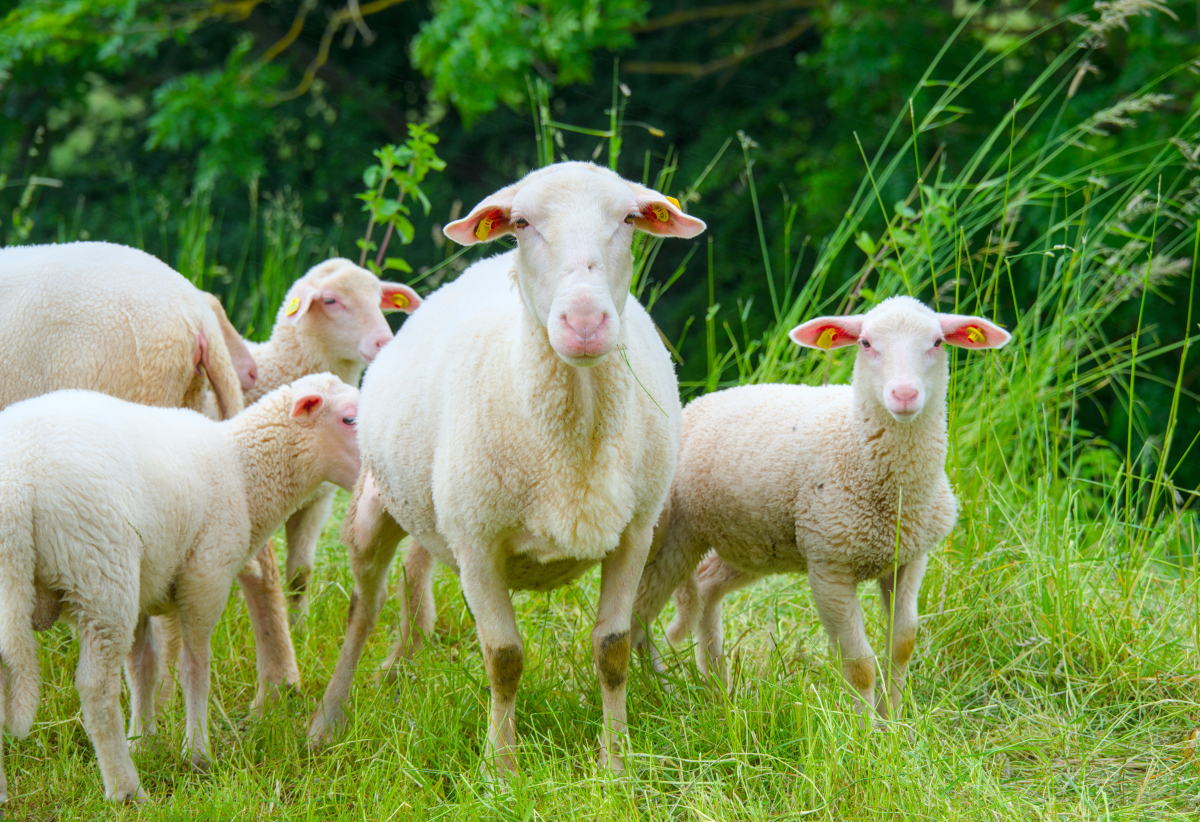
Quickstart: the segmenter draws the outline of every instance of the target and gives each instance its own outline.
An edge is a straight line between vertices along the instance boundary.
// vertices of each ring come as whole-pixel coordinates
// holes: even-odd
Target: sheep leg
[[[874,653],[866,638],[863,615],[856,593],[856,584],[853,578],[830,570],[810,566],[809,579],[810,587],[818,612],[820,621],[828,636],[831,656],[839,661],[845,682],[853,689],[855,710],[862,714],[875,705],[874,691],[876,678]]]
[[[144,800],[146,796],[140,785],[140,779],[130,757],[129,745],[124,735],[120,703],[121,677],[121,661],[132,645],[132,630],[114,630],[101,626],[91,618],[82,618],[79,623],[80,657],[76,673],[76,685],[80,698],[83,723],[95,750],[107,799],[118,802]]]
[[[414,540],[410,545],[405,556],[400,588],[397,593],[400,605],[400,636],[392,646],[388,656],[382,667],[381,678],[390,684],[396,680],[399,661],[411,659],[423,646],[426,636],[432,632],[436,613],[436,607],[433,596],[433,573],[436,562],[423,546]]]
[[[211,759],[209,743],[208,720],[208,700],[211,681],[211,633],[216,620],[204,620],[204,624],[198,625],[188,622],[183,625],[183,652],[181,662],[181,678],[186,710],[186,721],[183,751],[185,757],[189,756],[193,766],[200,770],[206,770]]]
[[[603,709],[599,765],[618,774],[624,770],[621,752],[628,740],[626,704],[627,678],[631,641],[632,609],[653,537],[653,522],[636,520],[626,528],[616,549],[603,560],[597,618],[592,634],[593,658],[599,676]]]
[[[656,670],[661,672],[664,668],[651,634],[651,628],[673,590],[686,582],[704,551],[703,545],[690,538],[685,523],[670,522],[671,509],[668,503],[655,527],[648,560],[641,574],[633,606],[632,647],[649,654]],[[668,642],[674,642],[672,631],[677,632],[678,618],[668,630]]]
[[[500,550],[469,548],[456,552],[464,596],[474,617],[491,690],[489,734],[484,754],[483,771],[497,773],[517,770],[513,751],[515,744],[515,708],[516,694],[523,668],[523,644],[519,633],[506,579],[505,554]]]
[[[255,640],[257,675],[257,688],[252,710],[260,715],[268,701],[286,687],[295,687],[299,684],[300,676],[287,619],[287,610],[272,541],[270,538],[257,555],[237,575],[243,592]]]
[[[885,719],[899,711],[907,669],[914,648],[918,625],[918,595],[929,557],[923,556],[880,578],[881,602],[888,625],[889,648],[889,663],[886,670],[887,687],[880,689],[875,709]]]
[[[697,665],[703,677],[718,676],[725,690],[729,689],[729,679],[723,652],[722,600],[729,593],[757,581],[762,575],[743,571],[727,563],[716,553],[712,552],[702,562],[693,576],[695,591],[685,584],[677,593],[676,600],[681,619],[694,619],[697,642],[695,650]],[[699,606],[699,617],[689,617],[688,613],[697,609],[685,600],[688,595],[694,596]]]
[[[289,615],[293,631],[303,631],[309,607],[308,590],[313,570],[318,540],[332,511],[336,487],[327,483],[322,488],[321,495],[309,505],[295,512],[285,523],[287,546],[286,575]]]
[[[0,659],[0,805],[8,801],[8,789],[3,757],[3,732],[5,725],[5,705],[7,697],[7,676],[4,663]]]
[[[155,705],[151,707],[151,718],[158,710],[167,706],[173,697],[176,684],[176,667],[182,647],[178,618],[172,613],[150,618],[152,641],[157,653],[157,672],[158,690],[154,695]]]
[[[125,674],[130,696],[130,717],[128,734],[131,749],[135,752],[145,747],[149,740],[155,733],[155,690],[157,686],[158,663],[153,632],[150,625],[150,618],[144,615],[139,618],[134,634],[133,646],[125,661]]]
[[[345,636],[336,667],[319,706],[310,719],[308,734],[310,745],[316,745],[333,736],[346,717],[344,707],[364,645],[375,624],[386,597],[387,572],[399,542],[406,534],[385,509],[370,473],[364,472],[355,488],[342,532],[342,539],[347,548],[356,583],[351,598]]]

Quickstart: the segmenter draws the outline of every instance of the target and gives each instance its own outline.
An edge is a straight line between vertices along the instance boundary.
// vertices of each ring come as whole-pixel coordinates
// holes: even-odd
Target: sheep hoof
[[[326,715],[323,710],[319,709],[311,717],[307,734],[309,747],[314,750],[320,748],[334,740],[344,720],[344,714],[339,710],[336,715]]]
[[[132,788],[114,790],[111,794],[105,797],[115,803],[129,804],[132,803],[144,803],[148,801],[148,796],[140,785],[136,783]]]

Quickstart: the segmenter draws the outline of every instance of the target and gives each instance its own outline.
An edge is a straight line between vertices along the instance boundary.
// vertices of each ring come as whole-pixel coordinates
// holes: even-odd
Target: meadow
[[[703,375],[681,384],[686,397],[744,382],[845,382],[854,354],[801,352],[786,339],[786,330],[815,314],[864,310],[891,293],[913,293],[944,311],[984,314],[1015,335],[1008,348],[983,355],[956,351],[951,370],[949,476],[961,503],[960,525],[932,557],[921,595],[921,626],[901,716],[871,730],[857,719],[827,647],[803,577],[775,577],[727,597],[724,607],[732,686],[727,695],[700,678],[688,647],[668,653],[665,679],[639,658],[629,686],[630,746],[625,779],[614,779],[595,767],[601,700],[589,650],[599,572],[551,593],[513,595],[527,655],[517,708],[520,773],[497,786],[479,774],[489,694],[472,620],[453,575],[437,574],[438,619],[431,642],[390,687],[370,681],[398,624],[393,598],[366,648],[344,735],[325,749],[309,751],[303,730],[336,662],[353,582],[338,535],[345,493],[320,544],[309,625],[296,639],[303,685],[257,718],[248,714],[256,675],[249,622],[239,598],[232,599],[214,637],[213,769],[199,774],[180,757],[184,716],[178,696],[161,719],[159,738],[135,760],[151,801],[143,806],[107,807],[72,681],[77,648],[66,626],[43,634],[43,703],[29,739],[3,741],[13,799],[0,813],[2,819],[414,820],[418,819],[873,820],[1192,820],[1200,816],[1200,532],[1195,493],[1174,479],[1197,458],[1195,439],[1178,421],[1198,400],[1185,378],[1198,327],[1189,301],[1184,328],[1158,323],[1165,292],[1194,296],[1200,244],[1197,113],[1171,134],[1152,129],[1135,149],[1078,151],[1121,122],[1152,120],[1159,105],[1153,84],[1117,107],[1074,122],[1064,115],[1079,51],[1069,51],[989,126],[989,136],[973,157],[921,156],[922,137],[954,123],[972,83],[1008,55],[984,50],[953,83],[923,83],[895,120],[885,149],[863,160],[863,184],[835,232],[818,245],[802,279],[799,247],[771,254],[759,219],[763,253],[753,273],[767,282],[770,304],[721,308],[714,301],[692,333],[705,335]],[[261,337],[292,272],[341,242],[335,231],[315,238],[282,199],[263,214],[258,236],[272,261],[252,295],[235,296],[235,321]],[[206,248],[221,222],[196,201],[191,233],[177,237],[173,264],[202,283],[222,275]],[[654,243],[642,245],[636,290],[652,304],[681,274],[654,269]],[[1122,421],[1123,442],[1090,430],[1087,420],[1102,396]],[[884,647],[877,588],[861,588],[872,645]],[[670,160],[646,181],[687,197],[705,182],[673,180]],[[621,168],[616,104],[610,130],[588,133]],[[562,126],[542,117],[539,160],[552,159]],[[736,134],[728,150],[743,153],[756,214],[752,140]],[[1166,411],[1166,427],[1149,428],[1150,407]],[[704,277],[703,243],[687,276]],[[674,611],[669,606],[654,629],[659,640]],[[1134,332],[1113,333],[1117,317]],[[905,192],[890,204],[880,192]]]

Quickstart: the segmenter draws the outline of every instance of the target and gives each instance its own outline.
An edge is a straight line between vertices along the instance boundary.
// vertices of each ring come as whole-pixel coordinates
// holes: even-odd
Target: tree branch
[[[698,78],[736,66],[745,61],[766,52],[783,46],[796,39],[815,25],[813,20],[807,18],[799,21],[787,30],[776,36],[756,43],[738,54],[704,63],[633,61],[623,63],[622,68],[625,72],[648,74],[669,74]]]
[[[716,5],[673,12],[632,26],[629,31],[634,34],[640,34],[703,20],[764,13],[793,8],[811,8],[817,5],[817,0],[760,0],[752,2]]]

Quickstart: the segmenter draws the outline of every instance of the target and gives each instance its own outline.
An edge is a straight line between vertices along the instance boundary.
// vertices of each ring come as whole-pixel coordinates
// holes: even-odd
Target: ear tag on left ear
[[[675,198],[668,195],[666,198],[668,201],[678,209],[682,209],[681,208],[679,201]]]
[[[494,226],[497,221],[494,214],[489,214],[481,219],[476,228],[475,233],[476,238],[482,241],[487,239]]]
[[[394,305],[398,308],[402,309],[408,307],[410,303],[409,297],[401,293],[394,293],[391,298]]]
[[[837,330],[833,326],[829,326],[824,329],[816,340],[816,344],[820,347],[826,350],[830,350],[833,344],[838,338]]]
[[[977,326],[968,326],[966,329],[967,338],[973,343],[978,344],[985,342],[986,338],[983,332]]]
[[[289,301],[285,313],[288,317],[296,314],[299,309],[300,303],[299,297],[294,297]]]
[[[670,214],[666,208],[657,204],[652,204],[652,209],[656,218],[659,222],[666,223],[670,221]]]

